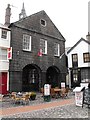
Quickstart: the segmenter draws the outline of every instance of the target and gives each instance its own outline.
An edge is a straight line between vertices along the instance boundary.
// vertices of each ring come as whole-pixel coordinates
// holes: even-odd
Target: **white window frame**
[[[0,48],[0,61],[8,61],[7,57],[7,53],[7,49],[3,48]],[[3,49],[4,51],[5,49],[6,53],[3,54]],[[5,58],[7,59],[2,59]]]
[[[58,43],[54,43],[54,56],[60,56],[60,45]]]
[[[26,51],[31,51],[31,36],[26,34],[23,34],[23,50]],[[26,43],[27,46],[25,46]],[[26,40],[26,41],[25,42],[25,40]],[[28,46],[28,44],[29,44],[29,45]]]
[[[42,49],[42,54],[47,54],[47,41],[43,39],[40,39],[40,49]]]

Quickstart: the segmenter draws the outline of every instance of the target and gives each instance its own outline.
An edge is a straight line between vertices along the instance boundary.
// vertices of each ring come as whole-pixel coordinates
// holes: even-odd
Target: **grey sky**
[[[25,6],[25,7],[27,15],[28,16],[37,12],[42,11],[40,10],[45,10],[45,11],[48,15],[59,30],[65,38],[66,40],[66,47],[70,47],[72,46],[82,37],[86,39],[86,36],[88,32],[88,1],[90,0],[14,0],[4,0],[0,1],[0,23],[3,23],[4,25],[5,17],[5,10],[8,4],[12,5],[11,8],[11,14],[12,12],[11,18],[11,22],[13,22],[19,20],[19,14],[21,11],[23,1]]]

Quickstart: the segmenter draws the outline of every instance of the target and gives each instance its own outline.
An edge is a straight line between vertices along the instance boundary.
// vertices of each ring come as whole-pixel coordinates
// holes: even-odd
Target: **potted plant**
[[[35,100],[36,96],[36,93],[35,92],[31,92],[30,98],[31,100]]]

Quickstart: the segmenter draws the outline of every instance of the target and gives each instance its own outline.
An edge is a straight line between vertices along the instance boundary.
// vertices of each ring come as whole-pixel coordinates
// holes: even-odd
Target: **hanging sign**
[[[7,49],[7,54],[8,60],[12,59],[12,47],[11,47]]]
[[[42,56],[42,49],[40,49],[39,53],[38,51],[38,56]]]

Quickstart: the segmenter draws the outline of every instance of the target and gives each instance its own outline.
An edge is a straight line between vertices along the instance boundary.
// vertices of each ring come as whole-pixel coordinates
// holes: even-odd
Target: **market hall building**
[[[67,71],[66,62],[66,57],[64,53],[65,51],[65,39],[53,23],[45,11],[41,11],[37,13],[31,15],[27,17],[25,15],[25,10],[23,18],[21,13],[19,17],[20,18],[19,21],[15,22],[10,24],[9,28],[11,29],[11,38],[12,56],[12,60],[10,60],[9,69],[9,87],[10,91],[39,91],[41,87],[43,87],[45,83],[49,84],[53,87],[59,86],[60,88],[61,82],[65,82],[66,78]]]

